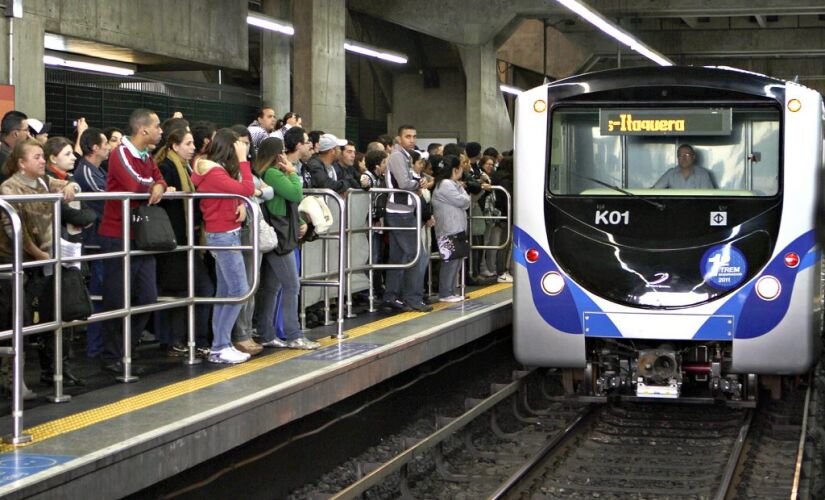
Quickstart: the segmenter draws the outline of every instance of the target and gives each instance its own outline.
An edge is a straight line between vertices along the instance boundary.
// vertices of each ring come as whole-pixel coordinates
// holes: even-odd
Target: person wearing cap
[[[318,146],[318,153],[309,160],[308,167],[312,182],[312,188],[323,188],[330,189],[340,194],[345,193],[351,186],[345,180],[339,179],[335,170],[333,163],[337,160],[339,148],[347,144],[346,140],[339,139],[332,134],[322,134],[319,139]]]
[[[51,127],[51,123],[49,122],[44,123],[37,119],[33,118],[28,118],[28,124],[30,136],[36,139],[41,145],[45,145],[45,144],[49,137],[49,132]]]

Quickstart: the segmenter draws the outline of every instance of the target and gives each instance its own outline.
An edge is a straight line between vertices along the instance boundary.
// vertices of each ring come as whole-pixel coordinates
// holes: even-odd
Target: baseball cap
[[[329,150],[335,147],[339,147],[347,145],[347,141],[343,139],[339,139],[332,134],[324,134],[320,136],[319,143],[319,152],[324,152]]]
[[[32,137],[39,134],[48,133],[51,127],[51,123],[49,122],[44,123],[37,119],[33,118],[29,118],[27,121]]]

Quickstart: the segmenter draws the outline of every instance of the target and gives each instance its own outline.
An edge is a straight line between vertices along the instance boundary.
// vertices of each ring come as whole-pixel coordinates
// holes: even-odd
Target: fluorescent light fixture
[[[555,0],[577,14],[597,28],[627,46],[632,50],[653,61],[662,66],[671,66],[675,64],[672,61],[660,53],[654,50],[635,38],[630,34],[614,23],[607,19],[598,12],[587,5],[578,0]]]
[[[344,45],[345,50],[399,64],[405,64],[409,61],[405,55],[389,51],[350,40],[345,40]],[[249,12],[247,18],[247,24],[291,36],[294,36],[295,31],[293,25],[289,22],[277,19],[255,12]]]
[[[265,29],[270,31],[277,32],[290,36],[294,35],[294,28],[291,23],[277,19],[254,12],[249,12],[246,19],[248,24]]]
[[[137,68],[133,65],[123,63],[72,55],[65,53],[58,53],[47,51],[43,57],[43,64],[50,66],[58,66],[124,76],[130,76],[134,74]]]
[[[344,49],[348,51],[376,58],[390,62],[401,64],[405,64],[409,61],[405,55],[388,51],[357,42],[346,40],[344,44]]]
[[[523,91],[523,90],[516,87],[511,86],[503,84],[499,84],[499,88],[502,92],[514,95],[520,95]]]

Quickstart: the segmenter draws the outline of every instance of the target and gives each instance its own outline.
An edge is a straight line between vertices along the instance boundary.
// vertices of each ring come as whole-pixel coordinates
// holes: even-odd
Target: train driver
[[[692,146],[687,144],[681,144],[677,150],[677,154],[678,166],[668,169],[653,186],[654,189],[714,189],[714,184],[709,171],[700,166],[696,165],[696,154]]]

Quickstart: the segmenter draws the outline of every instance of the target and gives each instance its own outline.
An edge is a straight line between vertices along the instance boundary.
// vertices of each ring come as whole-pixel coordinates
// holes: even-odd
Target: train
[[[761,377],[776,379],[806,373],[817,360],[821,349],[822,305],[821,257],[815,230],[815,207],[823,160],[823,100],[819,93],[800,84],[733,68],[669,66],[614,69],[568,77],[520,93],[515,104],[514,263],[514,353],[524,365],[565,369],[565,390],[594,397],[667,398],[707,397],[732,401],[755,399]]]

